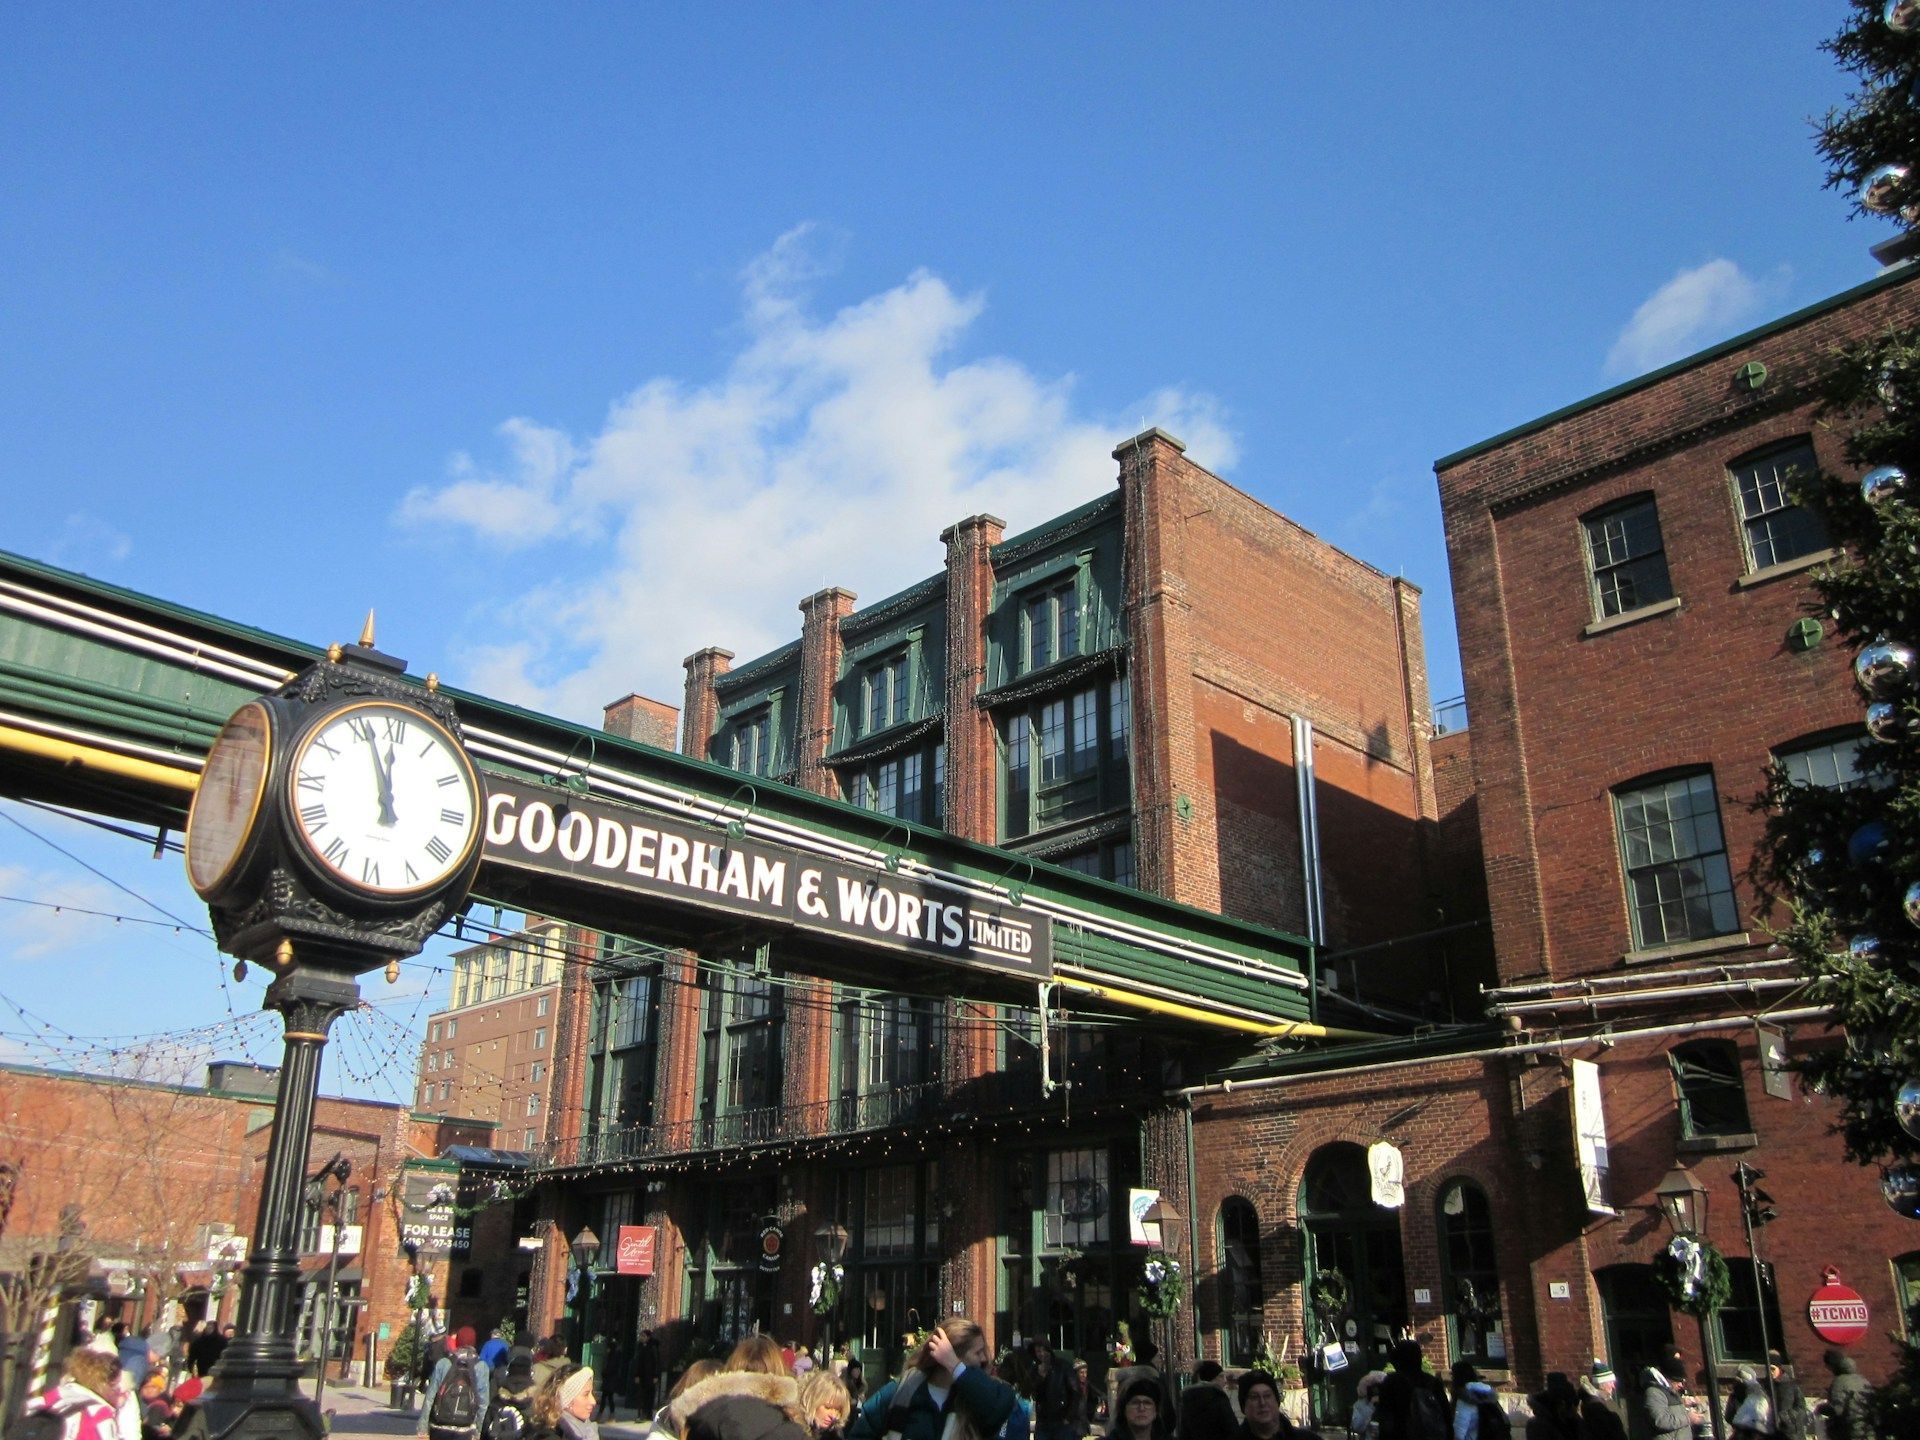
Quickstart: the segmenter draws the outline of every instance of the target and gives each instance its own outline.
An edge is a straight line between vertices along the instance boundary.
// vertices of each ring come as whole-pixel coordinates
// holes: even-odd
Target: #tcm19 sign
[[[1868,1304],[1858,1292],[1841,1283],[1837,1270],[1828,1266],[1823,1271],[1823,1285],[1812,1294],[1808,1307],[1808,1320],[1818,1336],[1835,1345],[1846,1346],[1855,1343],[1867,1334],[1870,1317]]]

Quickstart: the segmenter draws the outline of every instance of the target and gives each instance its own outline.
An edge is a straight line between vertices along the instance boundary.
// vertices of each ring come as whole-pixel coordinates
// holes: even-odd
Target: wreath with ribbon
[[[1652,1259],[1653,1278],[1672,1307],[1697,1318],[1706,1318],[1724,1307],[1731,1293],[1730,1273],[1723,1255],[1710,1241],[1696,1234],[1678,1235]]]
[[[1330,1325],[1349,1312],[1352,1302],[1351,1284],[1339,1269],[1325,1269],[1317,1272],[1309,1289],[1309,1302],[1317,1317]]]
[[[1154,1318],[1164,1318],[1175,1313],[1184,1288],[1183,1273],[1179,1262],[1159,1249],[1148,1251],[1143,1268],[1143,1280],[1135,1292],[1136,1304],[1143,1313]]]
[[[827,1315],[834,1311],[839,1302],[845,1274],[844,1265],[836,1263],[830,1265],[823,1261],[815,1264],[810,1272],[811,1308],[815,1315]]]

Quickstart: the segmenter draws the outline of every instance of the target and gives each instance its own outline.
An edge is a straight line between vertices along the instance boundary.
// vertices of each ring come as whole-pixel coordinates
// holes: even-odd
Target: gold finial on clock
[[[429,672],[425,680],[425,688],[430,693],[436,693],[440,684],[437,672]]]
[[[344,647],[338,642],[331,643],[326,651],[328,660],[335,664],[340,664],[344,654]]]
[[[276,948],[273,957],[276,968],[283,970],[289,969],[294,961],[294,948],[290,939],[282,938]]]
[[[371,649],[375,647],[375,611],[370,607],[365,621],[359,642],[360,647]]]

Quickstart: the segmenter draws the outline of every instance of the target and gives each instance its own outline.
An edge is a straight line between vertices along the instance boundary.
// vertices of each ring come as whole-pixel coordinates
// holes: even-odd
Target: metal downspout
[[[1319,1020],[1318,952],[1325,942],[1322,876],[1312,722],[1300,714],[1290,714],[1293,742],[1304,897],[1304,934],[1310,945],[1307,963],[1309,1018]]]
[[[1199,1272],[1197,1206],[1197,1174],[1192,1100],[1186,1097],[1182,1102],[1187,1162],[1187,1209],[1189,1236],[1189,1268],[1187,1296],[1193,1331],[1193,1356],[1197,1363],[1202,1352],[1201,1326],[1195,1286]]]

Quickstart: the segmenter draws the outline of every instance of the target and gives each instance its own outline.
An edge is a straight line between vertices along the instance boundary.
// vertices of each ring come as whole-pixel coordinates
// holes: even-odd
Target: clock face
[[[266,787],[270,749],[270,725],[265,707],[256,702],[245,705],[228,720],[210,750],[190,808],[185,849],[189,881],[204,898],[216,890],[226,879],[252,831]]]
[[[472,766],[452,735],[431,718],[406,706],[377,701],[352,705],[331,714],[297,743],[289,775],[288,800],[296,832],[316,862],[354,890],[373,895],[405,895],[433,888],[463,868],[479,836],[479,794]]]

